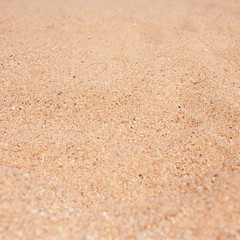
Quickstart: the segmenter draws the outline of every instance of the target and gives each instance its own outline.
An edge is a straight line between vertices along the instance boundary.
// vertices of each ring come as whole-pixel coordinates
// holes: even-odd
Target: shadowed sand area
[[[0,0],[0,239],[120,239],[128,240],[173,239],[199,239],[240,240],[240,1],[236,0],[127,0],[93,0],[89,1],[77,0]]]

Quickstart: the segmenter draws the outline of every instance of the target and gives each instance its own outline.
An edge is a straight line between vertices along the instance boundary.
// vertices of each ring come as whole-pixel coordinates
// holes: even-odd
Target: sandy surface
[[[235,0],[160,0],[122,0],[94,0],[88,1],[78,0],[0,0],[0,239],[158,239],[240,239],[240,0]]]

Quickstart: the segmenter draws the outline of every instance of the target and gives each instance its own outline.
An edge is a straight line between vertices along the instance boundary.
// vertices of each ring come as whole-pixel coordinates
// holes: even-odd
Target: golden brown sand
[[[130,239],[203,239],[240,239],[240,0],[234,0],[90,0],[0,0],[0,239]]]

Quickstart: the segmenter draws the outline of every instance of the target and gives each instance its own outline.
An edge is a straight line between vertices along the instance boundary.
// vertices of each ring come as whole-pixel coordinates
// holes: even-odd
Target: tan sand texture
[[[90,0],[0,0],[0,239],[87,239],[138,239],[142,240],[193,239],[234,239],[240,239],[240,0]]]

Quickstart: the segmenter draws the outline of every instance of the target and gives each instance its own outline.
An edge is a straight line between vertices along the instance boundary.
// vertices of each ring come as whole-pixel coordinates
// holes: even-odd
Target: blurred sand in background
[[[240,1],[236,0],[127,0],[93,0],[89,1],[77,0],[0,0],[0,239],[164,239],[240,239]]]

